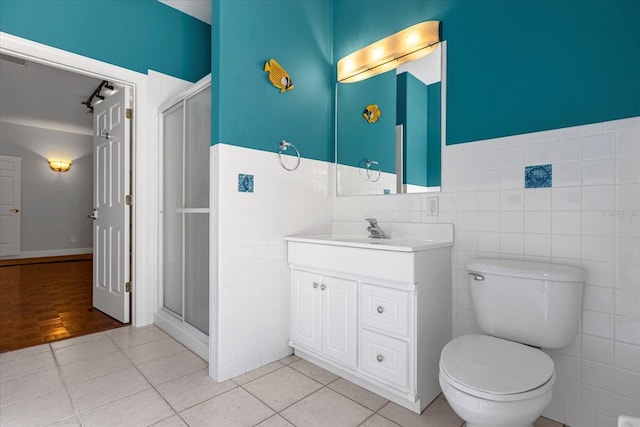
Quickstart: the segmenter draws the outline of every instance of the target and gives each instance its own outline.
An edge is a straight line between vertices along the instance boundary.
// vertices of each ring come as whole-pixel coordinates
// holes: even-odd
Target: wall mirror
[[[441,179],[441,148],[443,144],[446,115],[446,42],[440,42],[430,54],[419,59],[405,63],[384,73],[353,83],[337,83],[336,92],[336,183],[338,196],[412,193],[440,191]]]

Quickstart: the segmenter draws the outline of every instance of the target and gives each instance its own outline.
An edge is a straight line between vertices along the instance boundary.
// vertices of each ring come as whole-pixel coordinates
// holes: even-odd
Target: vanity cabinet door
[[[351,367],[356,367],[357,361],[357,284],[352,281],[330,277],[323,277],[323,282],[321,287],[322,299],[322,352],[326,355]]]
[[[319,275],[297,270],[292,270],[292,340],[293,342],[307,347],[314,350],[321,351],[321,344],[322,340],[321,331],[322,324],[321,319],[321,311],[322,295],[320,287],[323,278]]]

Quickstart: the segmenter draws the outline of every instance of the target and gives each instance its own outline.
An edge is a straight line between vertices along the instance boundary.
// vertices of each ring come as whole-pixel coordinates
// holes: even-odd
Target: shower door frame
[[[158,210],[159,214],[158,229],[158,263],[157,275],[158,279],[157,294],[157,304],[154,316],[154,323],[163,330],[176,339],[204,360],[209,361],[209,348],[211,329],[208,336],[185,320],[184,305],[184,287],[183,291],[183,312],[181,316],[164,307],[164,236],[164,188],[165,170],[164,163],[165,157],[164,122],[163,117],[164,113],[178,107],[181,102],[184,109],[185,101],[211,86],[211,75],[209,74],[185,91],[181,92],[169,101],[161,105],[157,110],[158,132],[159,143],[158,148],[158,182],[159,186],[158,197]],[[211,200],[209,200],[209,219],[211,216]],[[209,303],[209,319],[211,315],[211,307]],[[206,286],[210,289],[210,279]],[[206,178],[212,186],[208,175]]]

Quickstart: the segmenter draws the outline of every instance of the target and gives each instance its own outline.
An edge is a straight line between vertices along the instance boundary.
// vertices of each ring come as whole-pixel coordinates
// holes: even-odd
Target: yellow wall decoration
[[[294,89],[294,86],[289,75],[276,60],[272,58],[264,63],[264,71],[269,73],[269,79],[273,85],[279,89],[281,93],[284,93],[285,91]]]
[[[370,104],[364,109],[363,114],[364,119],[369,123],[376,123],[379,119],[381,115],[381,110],[380,110],[378,105],[376,104]]]

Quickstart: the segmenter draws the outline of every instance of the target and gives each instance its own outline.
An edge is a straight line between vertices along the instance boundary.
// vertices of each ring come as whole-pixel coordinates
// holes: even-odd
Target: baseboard
[[[0,266],[7,266],[57,262],[77,261],[86,260],[91,260],[93,256],[91,248],[81,248],[81,249],[58,251],[40,251],[24,252],[19,255],[13,256],[0,257]]]
[[[60,249],[47,250],[33,251],[23,251],[16,255],[12,255],[4,256],[0,257],[0,260],[9,260],[16,259],[33,258],[50,257],[54,257],[72,255],[77,255],[92,254],[94,248],[88,247],[90,248],[82,248]]]

